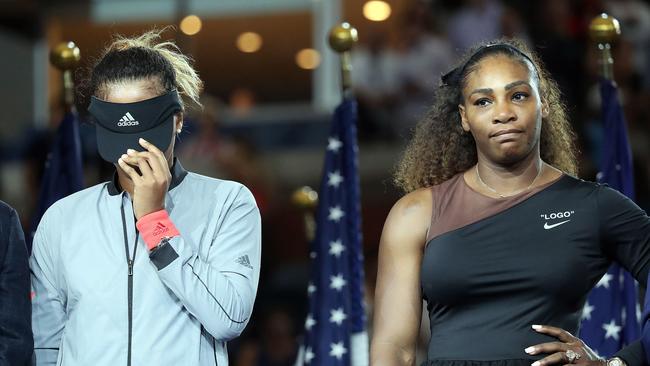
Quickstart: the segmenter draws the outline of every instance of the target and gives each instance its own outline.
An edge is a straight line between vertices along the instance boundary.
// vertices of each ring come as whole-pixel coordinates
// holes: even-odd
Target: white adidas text
[[[129,113],[131,112],[127,112],[119,121],[116,125],[120,127],[135,126],[139,125],[139,122]]]

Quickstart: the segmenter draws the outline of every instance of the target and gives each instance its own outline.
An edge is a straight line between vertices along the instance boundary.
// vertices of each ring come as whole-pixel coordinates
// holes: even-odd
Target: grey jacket
[[[119,191],[115,180],[86,189],[56,202],[45,214],[36,232],[30,266],[32,271],[33,307],[32,323],[34,332],[36,365],[82,365],[215,365],[224,366],[228,364],[226,342],[238,336],[243,330],[251,315],[259,277],[261,249],[261,227],[259,211],[251,192],[239,183],[215,179],[188,172],[176,161],[172,169],[172,181],[164,205],[180,234],[149,254],[143,241],[137,236],[131,200],[128,193]],[[132,267],[127,261],[133,257]]]

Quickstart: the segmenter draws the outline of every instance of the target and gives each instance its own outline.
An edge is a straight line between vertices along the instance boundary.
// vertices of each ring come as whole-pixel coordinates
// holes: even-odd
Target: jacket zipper
[[[215,366],[218,366],[217,356],[216,347],[216,340],[213,336],[212,338],[212,342],[214,358]]]
[[[132,342],[132,336],[133,298],[133,272],[134,262],[137,251],[137,245],[139,234],[136,228],[136,235],[133,249],[133,253],[131,257],[129,255],[128,236],[126,226],[126,221],[124,209],[124,205],[122,202],[121,210],[123,229],[126,260],[127,264],[128,304],[128,339],[127,362],[127,366],[131,366]]]

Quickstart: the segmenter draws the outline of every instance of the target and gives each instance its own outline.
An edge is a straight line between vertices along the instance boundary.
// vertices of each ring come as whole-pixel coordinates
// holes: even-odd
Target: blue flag
[[[366,331],[366,319],[363,301],[363,259],[361,229],[360,194],[358,168],[358,152],[356,126],[357,114],[356,100],[346,99],[337,108],[334,115],[328,140],[316,219],[317,225],[315,238],[311,245],[311,272],[308,290],[309,310],[305,323],[304,342],[296,364],[301,365],[355,366],[368,365],[368,339]]]
[[[32,219],[30,234],[28,238],[30,250],[33,237],[41,218],[47,209],[56,201],[83,188],[83,178],[80,137],[79,132],[78,119],[75,112],[67,112],[57,129],[56,134],[52,148],[46,159],[43,178],[36,210]]]
[[[602,357],[610,357],[624,346],[638,339],[640,334],[640,310],[637,300],[637,284],[633,277],[617,264],[613,264],[589,295],[582,315],[581,338]],[[598,175],[598,181],[618,190],[629,198],[634,199],[634,184],[631,152],[628,140],[625,119],[618,99],[617,88],[613,81],[604,79],[601,82],[602,114],[604,129],[604,142],[601,169]]]

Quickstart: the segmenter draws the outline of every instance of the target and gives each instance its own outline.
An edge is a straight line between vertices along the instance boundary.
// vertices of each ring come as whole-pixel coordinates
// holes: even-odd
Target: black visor
[[[139,138],[143,138],[153,144],[163,152],[167,150],[173,137],[174,127],[174,114],[182,110],[180,99],[176,89],[157,97],[133,103],[111,103],[92,97],[88,110],[96,121],[96,127],[98,150],[102,158],[116,164],[118,160],[129,148],[139,151],[145,150],[138,142]]]

